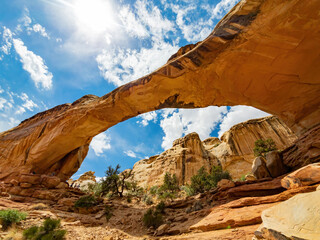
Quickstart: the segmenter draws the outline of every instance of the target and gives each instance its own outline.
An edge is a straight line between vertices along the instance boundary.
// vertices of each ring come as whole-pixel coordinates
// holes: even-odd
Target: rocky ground
[[[21,230],[34,225],[39,225],[46,217],[58,218],[62,219],[62,225],[67,231],[67,239],[73,240],[88,239],[204,239],[251,239],[262,221],[261,217],[262,211],[288,199],[300,193],[314,192],[318,185],[310,181],[311,186],[298,186],[290,184],[293,188],[286,189],[280,184],[287,184],[282,176],[274,179],[268,179],[240,182],[226,182],[210,192],[191,197],[175,200],[166,204],[165,215],[165,223],[157,229],[143,227],[142,218],[144,213],[151,207],[134,199],[129,203],[124,199],[106,199],[96,207],[86,210],[74,210],[73,205],[76,198],[65,198],[58,201],[41,201],[43,203],[13,202],[8,195],[0,198],[0,209],[12,208],[27,212],[29,216],[23,222],[7,232],[1,232],[1,240],[9,236],[15,237],[6,239],[21,239]],[[107,221],[104,215],[104,205],[110,206],[113,210],[111,219]]]

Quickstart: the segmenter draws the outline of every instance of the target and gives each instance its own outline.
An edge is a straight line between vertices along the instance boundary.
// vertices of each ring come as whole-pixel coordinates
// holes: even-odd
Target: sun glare
[[[87,28],[85,29],[93,32],[100,33],[112,28],[114,24],[114,21],[112,13],[111,5],[109,0],[75,0],[74,5],[74,12],[78,22],[81,26]]]

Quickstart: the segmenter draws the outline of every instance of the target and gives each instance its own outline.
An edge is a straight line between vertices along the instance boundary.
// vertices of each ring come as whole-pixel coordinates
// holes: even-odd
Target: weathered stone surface
[[[212,33],[204,40],[183,55],[176,54],[173,59],[153,73],[118,88],[102,97],[87,95],[71,104],[60,105],[24,121],[18,126],[0,134],[0,179],[13,179],[22,174],[34,173],[58,176],[65,181],[77,171],[88,151],[89,145],[93,137],[120,122],[145,112],[169,107],[178,108],[195,108],[213,105],[250,105],[275,115],[284,121],[295,133],[299,135],[319,124],[320,87],[319,80],[320,73],[319,62],[320,49],[319,42],[320,34],[319,1],[243,0],[238,3],[217,25]],[[308,148],[308,152],[315,152]]]
[[[266,165],[266,160],[262,157],[257,157],[253,162],[252,168],[252,172],[256,179],[259,179],[271,177],[270,173]]]
[[[288,169],[284,166],[282,158],[279,152],[280,151],[271,151],[266,154],[266,166],[271,176],[272,177],[274,178],[282,175],[288,172]]]
[[[235,187],[235,183],[232,181],[227,179],[223,179],[219,181],[217,185],[218,188],[222,190],[230,188]]]
[[[60,178],[52,176],[48,176],[44,175],[41,178],[41,184],[48,188],[54,188],[60,184]]]
[[[242,123],[236,125],[223,135],[229,137],[222,138],[222,142],[217,138],[212,137],[207,139],[202,142],[196,133],[192,133],[182,138],[175,140],[172,147],[159,155],[155,156],[139,161],[134,165],[133,170],[134,178],[140,186],[149,188],[153,186],[162,184],[165,172],[175,173],[180,184],[190,183],[192,176],[197,173],[198,169],[203,166],[208,170],[213,166],[221,165],[226,170],[230,172],[233,179],[236,179],[251,172],[251,165],[254,158],[253,151],[254,143],[259,137],[270,138],[275,138],[278,149],[282,149],[291,144],[295,136],[280,120],[273,116],[252,120]],[[233,150],[236,145],[239,150]],[[264,174],[263,177],[268,177],[268,174]],[[73,184],[78,183],[78,181],[74,181]],[[241,138],[237,136],[240,134]]]
[[[20,183],[20,186],[23,188],[28,188],[32,187],[32,184],[30,183]]]
[[[238,209],[226,208],[220,207],[222,208],[214,208],[210,214],[194,225],[190,227],[190,230],[197,230],[208,231],[226,228],[229,226],[233,228],[236,227],[261,223],[261,215],[262,211],[274,205],[275,204],[263,204],[259,205],[239,208]]]
[[[36,185],[39,185],[41,181],[41,177],[40,175],[26,174],[22,174],[19,179],[19,182],[24,183],[28,183]]]
[[[148,159],[141,160],[136,163],[133,168],[133,176],[140,186],[149,188],[158,185],[162,185],[165,173],[168,172],[172,174],[176,174],[179,184],[182,185],[191,182],[191,177],[196,174],[199,169],[203,166],[208,170],[213,166],[215,166],[219,164],[218,160],[209,152],[204,147],[197,133],[191,133],[182,138],[175,140],[172,147],[159,155],[151,157]]]
[[[155,236],[159,236],[164,235],[169,228],[170,226],[167,224],[163,224],[157,228],[154,234]]]
[[[320,163],[314,163],[316,164],[311,164],[301,168],[286,176],[281,180],[281,184],[284,188],[289,189],[314,184],[320,182]]]
[[[265,228],[270,230],[271,229],[284,235],[287,237],[296,237],[304,239],[320,239],[320,231],[319,227],[320,219],[320,191],[315,191],[315,192],[299,194],[287,200],[264,211],[263,210],[262,217],[263,223],[259,229]]]
[[[250,120],[236,125],[222,135],[220,144],[216,144],[212,145],[204,144],[206,149],[219,159],[224,170],[229,171],[234,180],[244,175],[248,174],[252,172],[252,165],[255,158],[253,151],[255,142],[259,139],[266,139],[270,138],[274,140],[276,146],[279,150],[283,150],[292,144],[296,139],[296,135],[280,120],[273,116],[263,118]]]

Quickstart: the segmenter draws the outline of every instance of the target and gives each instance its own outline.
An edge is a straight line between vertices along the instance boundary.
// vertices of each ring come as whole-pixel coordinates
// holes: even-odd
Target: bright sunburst
[[[109,0],[75,0],[74,5],[74,13],[76,17],[79,24],[87,30],[97,33],[100,33],[112,28],[114,24],[114,20],[111,7]]]

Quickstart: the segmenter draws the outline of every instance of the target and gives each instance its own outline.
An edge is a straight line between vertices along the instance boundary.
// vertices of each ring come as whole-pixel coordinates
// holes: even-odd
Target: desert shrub
[[[113,168],[110,165],[105,173],[106,174],[102,181],[102,189],[101,193],[102,195],[106,195],[110,192],[112,196],[116,196],[123,197],[123,192],[126,190],[130,190],[130,183],[128,179],[132,178],[133,174],[132,173],[132,169],[128,170],[129,171],[124,171],[120,174],[120,166],[119,164],[115,167],[117,168]]]
[[[157,204],[156,207],[156,211],[158,211],[158,212],[163,214],[164,212],[165,214],[165,208],[166,206],[164,202],[163,201],[159,201],[161,202]]]
[[[26,219],[27,215],[27,213],[18,211],[19,210],[10,209],[6,209],[8,210],[0,210],[0,221],[2,226],[2,230],[3,228],[5,230],[13,224],[15,223],[19,223],[21,221]]]
[[[146,227],[151,227],[158,228],[163,222],[163,217],[161,213],[157,211],[152,209],[148,209],[146,213],[144,214],[143,218],[143,222]]]
[[[198,171],[198,173],[191,178],[191,183],[190,188],[191,188],[190,192],[194,194],[198,193],[202,193],[216,187],[218,182],[223,179],[231,179],[230,175],[227,171],[223,171],[221,166],[213,166],[209,174],[204,167],[201,167]]]
[[[113,213],[113,208],[112,210],[111,206],[106,205],[104,211],[105,216],[107,221],[109,221],[112,216],[113,216],[112,211]]]
[[[253,151],[255,156],[265,156],[266,153],[270,151],[277,150],[275,143],[271,138],[264,140],[260,139],[255,142],[255,145]]]
[[[98,183],[92,183],[88,184],[87,188],[85,189],[80,189],[83,191],[88,194],[91,194],[97,197],[100,197],[102,192],[102,183],[96,182]]]
[[[134,197],[139,198],[139,201],[143,195],[144,191],[144,189],[142,187],[138,186],[137,182],[135,181],[128,181],[127,184],[127,191],[128,189],[127,194],[128,198],[130,197]]]
[[[63,240],[66,233],[66,230],[61,229],[60,219],[54,219],[48,218],[43,222],[42,226],[33,226],[25,230],[23,233],[24,238],[28,240]]]
[[[149,193],[153,196],[157,195],[159,187],[157,186],[152,186],[149,191]]]
[[[92,195],[86,195],[81,197],[75,202],[74,207],[79,208],[89,208],[97,205],[98,203],[97,199]]]
[[[192,188],[188,185],[183,185],[185,186],[181,186],[181,190],[185,192],[187,196],[193,196],[195,193],[193,188]]]
[[[143,199],[143,203],[144,202],[148,205],[152,205],[153,204],[153,200],[152,199],[149,195],[145,194],[143,197],[142,201]]]

